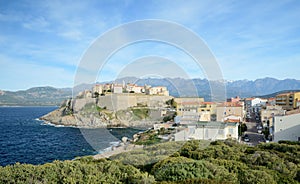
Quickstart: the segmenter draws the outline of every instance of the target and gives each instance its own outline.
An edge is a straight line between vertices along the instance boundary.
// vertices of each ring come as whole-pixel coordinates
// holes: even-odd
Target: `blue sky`
[[[25,89],[36,86],[73,87],[74,79],[80,59],[93,41],[110,29],[132,21],[148,19],[156,19],[170,21],[180,24],[193,31],[207,44],[220,66],[224,79],[229,80],[249,79],[254,80],[258,78],[271,77],[282,79],[289,78],[300,79],[300,1],[283,1],[279,0],[269,1],[250,0],[242,1],[219,0],[213,1],[119,1],[98,0],[92,1],[50,1],[18,0],[12,1],[0,0],[0,90],[14,90]],[[99,73],[98,81],[113,80],[117,77],[124,74],[123,70],[129,65],[142,60],[139,58],[158,58],[153,56],[158,56],[174,63],[182,69],[191,78],[205,78],[205,73],[189,56],[177,49],[165,44],[147,41],[134,44],[120,50],[111,57]],[[137,64],[134,69],[140,75],[143,65]],[[168,65],[159,59],[154,62],[158,67],[163,64]],[[170,71],[170,76],[162,77],[176,77],[176,73]]]

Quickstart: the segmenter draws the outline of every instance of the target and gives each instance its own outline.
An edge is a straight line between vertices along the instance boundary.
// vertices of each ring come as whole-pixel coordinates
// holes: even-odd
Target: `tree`
[[[97,98],[98,98],[100,94],[98,92],[94,92],[94,97]]]

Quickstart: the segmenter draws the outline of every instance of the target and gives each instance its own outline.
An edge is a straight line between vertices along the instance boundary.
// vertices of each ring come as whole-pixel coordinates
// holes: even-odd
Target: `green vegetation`
[[[173,113],[171,113],[165,116],[163,119],[164,122],[173,121],[174,121],[175,116],[176,118],[177,113],[175,112]]]
[[[141,172],[134,167],[129,165],[125,165],[115,161],[108,161],[104,159],[99,160],[95,160],[91,157],[84,157],[78,160],[70,161],[56,161],[42,165],[35,166],[27,164],[17,164],[10,166],[0,167],[0,183],[68,183],[138,183],[142,182],[147,183],[154,183],[154,178],[146,173]]]
[[[177,108],[177,104],[174,99],[173,97],[172,99],[171,99],[167,101],[166,102],[167,106],[168,105],[170,106],[168,107]]]
[[[238,130],[238,131],[240,137],[246,130],[247,132],[247,127],[245,123],[243,123],[239,125]]]
[[[133,118],[134,120],[138,120],[147,119],[149,116],[149,112],[150,112],[149,108],[130,108],[133,114]]]
[[[134,141],[134,144],[141,145],[150,145],[155,144],[161,142],[161,140],[162,139],[158,138],[158,132],[154,130],[149,130],[144,132],[140,134],[139,135],[138,139],[135,143]]]
[[[97,98],[98,98],[100,94],[98,92],[94,92],[94,97]]]
[[[269,128],[265,127],[262,132],[264,135],[266,140],[267,139],[268,141],[270,133],[269,131]]]
[[[81,111],[85,113],[86,114],[92,114],[97,113],[98,107],[95,103],[89,103],[85,104],[85,105],[82,109]]]
[[[153,165],[159,161],[167,158],[177,152],[184,144],[184,142],[163,142],[165,143],[160,143],[148,146],[144,146],[143,148],[131,151],[132,152],[127,152],[112,156],[112,157],[109,158],[112,160],[118,161],[124,164],[129,164],[134,166],[143,171],[149,171],[152,169]]]
[[[241,183],[245,184],[260,183],[288,183],[286,184],[300,183],[300,143],[284,141],[277,143],[260,144],[255,147],[250,147],[231,140],[224,141],[215,141],[210,143],[206,141],[169,142],[146,146],[142,149],[127,152],[112,156],[109,160],[102,159],[98,160],[94,160],[90,157],[85,157],[71,161],[56,161],[47,164],[35,166],[27,164],[17,164],[10,166],[0,167],[0,183],[154,183],[171,184],[180,183],[203,183],[207,184],[218,183]]]
[[[103,107],[96,106],[97,111],[101,112],[107,109],[106,106],[102,108]]]

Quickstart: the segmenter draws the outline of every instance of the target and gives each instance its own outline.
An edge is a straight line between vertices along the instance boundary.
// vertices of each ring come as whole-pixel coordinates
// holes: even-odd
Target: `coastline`
[[[108,158],[114,155],[139,149],[141,149],[145,146],[143,145],[136,145],[128,142],[124,144],[123,142],[118,142],[118,144],[116,145],[112,145],[102,150],[96,154],[94,155],[90,155],[95,159]],[[52,123],[49,121],[44,120],[39,118],[37,118],[34,120],[42,122],[41,125],[46,126],[52,126],[58,128],[68,127],[71,128],[82,128],[87,129],[104,128],[108,128],[106,129],[113,128],[118,128],[122,129],[129,128],[136,128],[131,126],[129,127],[122,127],[118,126],[114,127],[91,127],[85,127],[71,126],[59,124]],[[143,130],[141,131],[146,131],[147,129]],[[147,127],[142,127],[145,128],[149,128]],[[138,127],[141,128],[141,126]]]
[[[57,105],[53,105],[55,104],[51,105],[2,105],[4,104],[0,105],[0,107],[54,107],[58,108],[61,106]]]

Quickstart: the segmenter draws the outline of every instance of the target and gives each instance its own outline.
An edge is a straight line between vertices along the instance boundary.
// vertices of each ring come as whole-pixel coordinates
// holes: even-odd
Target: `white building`
[[[257,111],[255,107],[265,106],[268,100],[267,99],[255,98],[246,98],[245,101],[245,105],[246,109],[250,109],[248,110],[252,109],[251,110],[253,112]],[[251,109],[251,107],[252,107],[254,108]]]
[[[274,116],[283,116],[285,114],[285,110],[283,110],[281,106],[273,105],[270,105],[266,106],[267,107],[261,109],[261,120],[264,127],[271,126],[269,127],[273,126],[273,122]]]
[[[140,93],[144,93],[145,91],[145,87],[143,86],[138,86],[135,84],[129,84],[129,82],[126,86],[126,91],[129,92]]]
[[[100,84],[96,84],[93,88],[92,92],[94,93],[92,94],[99,93],[97,94],[102,94],[103,92],[103,86]]]
[[[296,113],[298,114],[294,114],[283,116],[275,116],[274,119],[274,127],[273,138],[275,142],[277,142],[281,140],[298,141],[300,141],[300,113]]]
[[[120,85],[114,85],[113,88],[113,93],[114,93],[118,94],[123,93],[123,87]]]
[[[197,122],[199,123],[189,124],[183,129],[174,134],[174,140],[176,141],[197,140],[225,140],[230,138],[234,139],[238,139],[238,123],[234,123],[214,122]]]
[[[158,95],[169,96],[169,92],[166,87],[160,86],[156,87],[149,87],[145,89],[145,93],[148,95]]]

